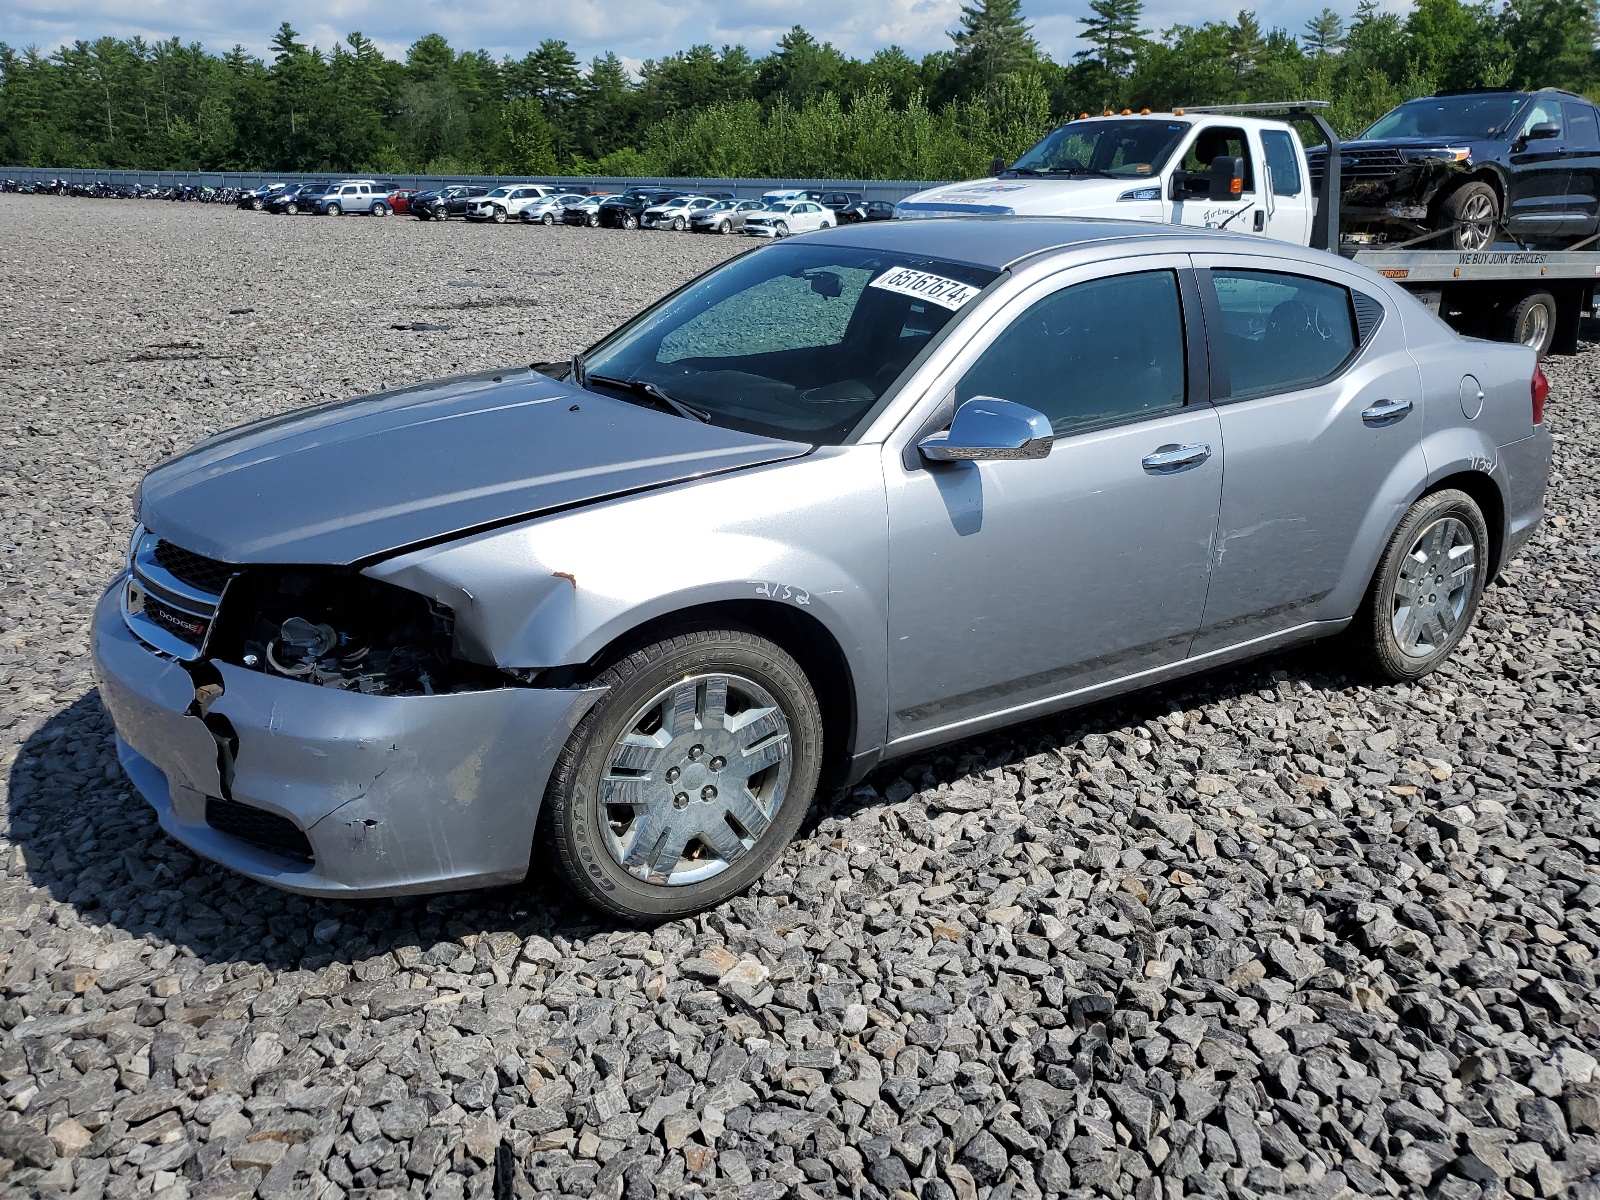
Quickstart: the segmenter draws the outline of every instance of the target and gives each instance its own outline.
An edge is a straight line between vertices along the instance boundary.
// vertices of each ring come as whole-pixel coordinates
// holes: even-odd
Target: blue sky
[[[75,39],[105,35],[178,36],[220,52],[237,43],[261,53],[280,22],[287,18],[306,39],[324,46],[358,29],[395,57],[426,32],[441,32],[457,46],[519,56],[547,36],[565,39],[583,59],[610,48],[632,64],[698,43],[742,43],[755,53],[764,53],[796,21],[847,52],[864,58],[882,46],[898,42],[914,55],[949,46],[947,32],[957,24],[961,0],[813,0],[805,5],[786,0],[556,0],[533,4],[520,0],[481,0],[466,4],[444,0],[233,0],[227,3],[197,3],[193,0],[8,0],[0,6],[0,39],[18,48],[35,44],[48,51]],[[1077,16],[1087,11],[1087,0],[1024,0],[1024,11],[1044,49],[1061,61],[1079,49]],[[1222,0],[1146,0],[1146,25],[1156,30],[1175,24],[1231,19],[1239,6]],[[1263,26],[1284,26],[1296,33],[1325,0],[1265,0],[1255,7]],[[1354,11],[1354,3],[1333,2],[1335,9]]]

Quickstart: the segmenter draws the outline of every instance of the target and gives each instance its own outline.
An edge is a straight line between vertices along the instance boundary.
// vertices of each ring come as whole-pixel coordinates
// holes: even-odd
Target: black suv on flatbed
[[[1389,243],[1413,241],[1421,248],[1486,249],[1504,234],[1527,246],[1561,247],[1600,231],[1600,112],[1584,97],[1550,88],[1529,92],[1481,89],[1468,92],[1446,92],[1402,103],[1340,149],[1342,230]],[[1314,182],[1320,182],[1326,159],[1326,147],[1313,147],[1307,153]]]

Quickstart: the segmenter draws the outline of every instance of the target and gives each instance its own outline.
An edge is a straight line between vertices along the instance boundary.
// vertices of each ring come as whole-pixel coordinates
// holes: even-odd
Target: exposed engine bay
[[[490,667],[466,662],[452,655],[454,617],[448,608],[401,588],[368,578],[349,568],[253,568],[236,579],[227,591],[210,649],[214,656],[239,666],[326,687],[375,695],[430,695],[509,686],[513,678]]]

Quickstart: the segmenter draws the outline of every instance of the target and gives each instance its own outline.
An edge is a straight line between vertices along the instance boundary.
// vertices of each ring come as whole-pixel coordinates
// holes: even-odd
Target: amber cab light
[[[1542,425],[1544,421],[1546,403],[1550,388],[1549,383],[1540,367],[1536,362],[1531,382],[1532,418],[1534,426]]]

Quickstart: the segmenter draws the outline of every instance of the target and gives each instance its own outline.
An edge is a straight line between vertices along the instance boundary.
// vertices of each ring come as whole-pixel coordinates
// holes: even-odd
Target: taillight
[[[1536,426],[1543,424],[1546,404],[1550,389],[1549,382],[1536,362],[1531,382],[1532,422]]]

